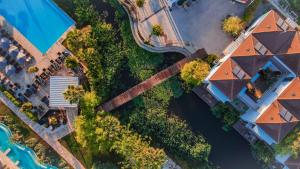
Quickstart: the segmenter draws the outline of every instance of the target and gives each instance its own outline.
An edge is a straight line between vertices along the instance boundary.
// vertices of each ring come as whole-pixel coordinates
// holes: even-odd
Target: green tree
[[[84,90],[82,86],[80,85],[76,86],[74,85],[70,85],[64,92],[63,94],[65,99],[69,101],[70,101],[71,104],[76,103],[78,103],[81,98],[84,94]]]
[[[107,163],[109,162],[104,163],[98,162],[94,164],[93,163],[92,169],[119,169],[119,167],[112,163]]]
[[[181,71],[180,77],[188,84],[193,86],[200,85],[202,82],[206,77],[209,74],[210,68],[209,64],[201,60],[196,60],[185,64]]]
[[[220,102],[211,109],[212,113],[218,118],[222,119],[222,120],[224,124],[223,129],[227,130],[230,129],[231,126],[239,120],[240,112],[235,109],[228,103],[222,103]]]
[[[65,64],[67,68],[73,69],[79,66],[79,63],[76,57],[72,56],[70,57],[69,57],[65,60]]]
[[[162,36],[164,33],[163,28],[160,26],[162,25],[156,24],[152,26],[152,33],[150,34],[157,36]]]
[[[136,0],[136,5],[141,8],[142,7],[144,6],[145,0]]]
[[[39,68],[34,66],[30,66],[27,71],[29,73],[35,73],[39,71]]]
[[[267,145],[263,142],[262,141],[257,141],[253,146],[252,144],[251,149],[257,160],[262,163],[262,164],[264,168],[268,168],[275,160],[275,153],[272,148]]]
[[[298,125],[294,130],[287,135],[280,143],[275,145],[275,149],[276,153],[284,155],[290,154],[295,158],[297,158],[299,154],[300,150],[300,130]]]
[[[208,56],[203,59],[203,60],[209,64],[211,68],[215,65],[215,63],[219,58],[217,55],[213,54],[208,54],[210,55],[206,55]]]
[[[149,143],[136,134],[131,132],[128,128],[121,125],[117,118],[109,115],[101,115],[97,114],[95,118],[87,119],[86,117],[80,116],[75,120],[75,126],[76,138],[79,143],[80,144],[94,154],[106,154],[110,152],[114,152],[121,156],[124,160],[119,164],[124,168],[152,168],[156,169],[161,168],[165,161],[166,157],[162,150],[153,148],[149,146]]]
[[[223,31],[227,33],[229,33],[233,36],[235,37],[239,35],[244,28],[244,23],[239,17],[235,16],[231,16],[231,17],[225,19],[223,23]]]

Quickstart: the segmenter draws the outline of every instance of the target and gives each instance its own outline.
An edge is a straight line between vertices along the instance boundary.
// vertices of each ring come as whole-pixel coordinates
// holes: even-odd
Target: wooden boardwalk
[[[101,105],[96,108],[97,112],[102,110],[106,112],[109,112],[122,105],[128,102],[147,91],[148,90],[161,83],[165,81],[171,77],[179,73],[183,66],[187,63],[198,58],[199,58],[203,57],[207,55],[204,49],[200,49],[189,57],[185,58],[171,66],[154,75],[148,79],[133,87],[123,93],[119,95],[107,102]]]

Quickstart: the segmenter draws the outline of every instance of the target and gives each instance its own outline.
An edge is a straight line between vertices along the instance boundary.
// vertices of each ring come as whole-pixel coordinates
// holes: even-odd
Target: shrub
[[[211,66],[209,67],[213,67],[215,64],[215,63],[219,58],[217,55],[213,54],[209,54],[208,56],[203,59],[203,60],[209,64]]]
[[[262,164],[263,168],[266,168],[275,161],[275,153],[272,148],[267,145],[263,142],[262,141],[258,141],[253,145],[251,146],[251,150],[256,159]]]
[[[185,64],[182,69],[180,75],[183,80],[188,84],[193,86],[200,85],[202,82],[206,77],[209,73],[210,69],[210,66],[205,62],[201,60],[196,60]]]
[[[239,35],[243,29],[244,27],[244,23],[239,17],[235,16],[231,16],[231,17],[225,19],[223,23],[223,31],[230,34],[235,37]]]
[[[65,60],[65,64],[67,68],[73,69],[77,67],[78,67],[79,63],[76,57],[72,56],[70,57],[69,57]]]
[[[254,0],[254,2],[252,3],[245,9],[242,19],[245,23],[249,23],[253,18],[256,11],[261,1],[262,0]]]
[[[158,36],[162,36],[164,34],[163,30],[161,26],[157,24],[155,24],[154,26],[153,24],[152,31],[152,35]]]
[[[27,73],[35,73],[39,71],[39,68],[34,66],[30,66],[27,71],[29,72]]]
[[[222,119],[222,120],[224,124],[223,128],[224,130],[228,130],[233,124],[239,120],[240,112],[238,111],[234,108],[228,103],[221,103],[221,102],[216,105],[216,106],[211,109],[213,114],[214,115],[218,118]]]
[[[14,104],[18,107],[22,106],[21,105],[21,101],[20,103],[12,94],[7,91],[4,91],[3,93],[9,100],[13,102],[13,104]]]
[[[21,106],[20,111],[24,113],[28,118],[34,121],[38,121],[38,119],[36,115],[34,115],[32,111],[31,111],[33,107],[32,104],[33,103],[27,102],[25,103]]]
[[[141,6],[142,8],[145,2],[145,0],[136,0],[136,5],[141,8]]]

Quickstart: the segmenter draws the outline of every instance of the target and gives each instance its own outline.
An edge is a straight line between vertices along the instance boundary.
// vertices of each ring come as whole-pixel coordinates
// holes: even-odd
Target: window
[[[239,78],[239,79],[243,79],[245,76],[246,75],[244,71],[242,70],[237,66],[235,66],[235,68],[233,70],[233,74]]]
[[[259,42],[257,42],[254,48],[262,55],[266,54],[267,50],[268,49]]]
[[[277,22],[277,24],[282,30],[286,31],[288,28],[288,24],[285,22],[284,22],[282,18],[279,18]]]
[[[292,114],[285,109],[282,109],[280,113],[280,115],[285,121],[290,122],[293,116]]]

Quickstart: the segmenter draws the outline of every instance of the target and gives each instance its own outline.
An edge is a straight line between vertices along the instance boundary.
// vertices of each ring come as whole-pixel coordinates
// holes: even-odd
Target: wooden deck
[[[5,153],[0,152],[0,168],[2,169],[6,169],[4,168],[9,169],[19,169],[19,167],[4,154]]]
[[[97,112],[102,110],[106,112],[109,112],[122,105],[128,102],[147,91],[148,90],[161,83],[165,81],[171,77],[179,73],[183,66],[187,63],[198,58],[199,58],[203,57],[207,55],[204,49],[200,49],[202,50],[199,50],[189,57],[185,58],[171,66],[154,75],[148,79],[133,87],[109,101],[101,105],[96,108]]]
[[[217,103],[218,102],[215,98],[215,97],[210,94],[207,90],[205,86],[198,86],[194,88],[193,91],[196,94],[205,102],[211,107],[214,107]]]

